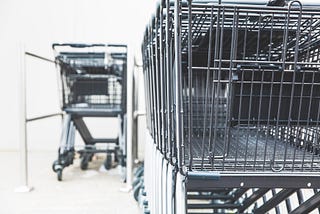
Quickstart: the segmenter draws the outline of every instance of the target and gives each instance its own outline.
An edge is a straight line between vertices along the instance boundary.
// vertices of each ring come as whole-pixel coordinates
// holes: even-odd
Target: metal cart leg
[[[185,185],[184,176],[183,176],[179,173],[177,173],[176,183],[175,200],[176,208],[175,213],[178,214],[185,214],[186,212],[186,192]]]
[[[162,166],[164,159],[162,155],[159,150],[157,150],[157,154],[156,159],[157,159],[156,176],[156,196],[157,200],[156,201],[157,211],[159,214],[163,213],[162,206],[162,183],[163,177],[162,170]]]
[[[62,179],[62,172],[64,168],[74,163],[73,162],[75,152],[74,148],[75,136],[75,127],[73,122],[71,119],[71,115],[68,114],[64,117],[63,122],[63,126],[62,130],[61,141],[58,153],[58,160],[54,161],[53,166],[53,171],[57,173],[57,177],[60,182]]]
[[[167,190],[166,194],[167,194],[166,198],[167,202],[167,213],[174,213],[174,207],[173,198],[174,191],[173,187],[174,177],[174,167],[172,165],[168,164],[167,173]]]
[[[118,116],[119,122],[119,127],[118,146],[117,144],[118,148],[116,152],[115,150],[115,162],[116,160],[119,164],[121,168],[121,178],[123,181],[127,181],[127,161],[126,138],[127,126],[126,128],[127,123],[126,122],[126,114],[122,115],[120,115]]]
[[[162,203],[161,208],[162,206],[162,211],[163,213],[167,213],[167,202],[166,198],[167,194],[167,178],[168,180],[167,176],[168,176],[167,174],[168,164],[167,160],[164,159],[162,163],[162,177],[161,175],[162,181]]]

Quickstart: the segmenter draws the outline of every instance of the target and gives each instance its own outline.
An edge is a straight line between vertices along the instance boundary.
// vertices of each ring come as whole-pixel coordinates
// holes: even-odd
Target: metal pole
[[[132,96],[133,98],[133,71],[132,62],[129,57],[128,58],[130,61],[126,64],[128,64],[127,73],[127,117],[126,122],[127,120],[127,128],[125,133],[126,137],[126,153],[127,157],[126,159],[127,163],[126,168],[126,179],[127,185],[126,190],[129,191],[132,189],[133,173],[133,167],[132,146],[132,123],[133,107],[132,105],[133,101]],[[130,54],[133,54],[129,48],[128,53],[128,57],[133,55]]]
[[[27,137],[26,116],[26,76],[25,55],[25,49],[23,45],[21,45],[20,50],[20,81],[19,85],[20,93],[20,107],[19,122],[20,120],[19,128],[19,132],[20,152],[20,156],[21,178],[21,186],[17,187],[14,192],[30,192],[33,188],[28,186],[28,160],[27,141]]]
[[[176,145],[178,153],[177,158],[178,156],[178,164],[180,168],[182,165],[182,142],[181,123],[182,125],[181,117],[182,109],[180,100],[182,96],[181,85],[181,78],[180,74],[181,70],[181,55],[180,26],[180,1],[182,0],[175,0],[174,9],[174,31],[175,33],[174,37],[175,45],[175,68],[174,79],[175,89],[174,93],[175,99],[175,106],[176,128]]]

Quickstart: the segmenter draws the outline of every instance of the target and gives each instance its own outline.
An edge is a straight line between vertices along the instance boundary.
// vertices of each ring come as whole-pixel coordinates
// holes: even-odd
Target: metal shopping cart
[[[106,153],[105,168],[110,169],[112,165],[112,156],[116,162],[120,162],[121,166],[125,166],[125,141],[126,93],[127,55],[127,45],[85,44],[53,44],[52,46],[55,53],[55,59],[61,81],[61,91],[62,109],[65,113],[63,121],[63,125],[60,145],[58,153],[58,158],[53,164],[53,171],[57,173],[59,182],[62,178],[62,172],[64,168],[72,164],[76,152],[75,145],[75,132],[78,131],[85,144],[84,148],[76,151],[80,154],[81,160],[80,167],[84,170],[88,168],[88,164],[95,153]],[[119,118],[119,133],[117,138],[94,138],[90,132],[84,119],[88,117],[98,117]],[[99,148],[95,145],[100,144],[107,144],[106,148]]]
[[[181,192],[173,191],[169,194],[176,194],[175,205],[189,213],[266,213],[272,210],[279,214],[280,205],[285,207],[283,212],[306,213],[316,208],[320,200],[319,188],[320,156],[319,150],[320,80],[320,4],[302,4],[298,1],[272,1],[174,1],[162,1],[146,31],[142,47],[146,86],[148,127],[155,144],[154,148],[164,160],[152,164],[157,165],[167,161],[173,167],[175,175],[160,181],[160,185],[171,181]],[[162,197],[162,201],[151,200],[153,210],[172,203],[172,198]],[[165,190],[157,189],[158,181],[155,177],[148,188],[159,198]],[[313,196],[308,200],[301,200],[302,188],[314,189]],[[299,199],[298,206],[293,207],[292,198],[296,193]],[[156,172],[162,174],[167,171]]]

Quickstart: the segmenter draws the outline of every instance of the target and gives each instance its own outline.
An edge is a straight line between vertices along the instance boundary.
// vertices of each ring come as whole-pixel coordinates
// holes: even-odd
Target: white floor
[[[104,172],[98,171],[105,157],[98,157],[94,162],[89,164],[89,169],[83,172],[79,167],[79,160],[77,159],[73,165],[65,169],[62,182],[58,182],[56,178],[56,174],[52,171],[51,166],[57,155],[56,152],[47,152],[35,151],[29,153],[29,183],[35,189],[29,193],[15,193],[14,190],[19,184],[20,175],[19,164],[19,154],[16,152],[0,152],[0,214],[7,214],[81,214],[121,214],[125,213],[132,214],[139,214],[140,210],[131,193],[126,193],[119,190],[127,186],[120,180],[117,168]]]

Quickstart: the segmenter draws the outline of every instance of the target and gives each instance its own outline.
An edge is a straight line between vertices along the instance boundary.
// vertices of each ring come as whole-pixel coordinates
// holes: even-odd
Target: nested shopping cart
[[[115,162],[120,162],[121,166],[125,166],[125,138],[124,134],[125,128],[126,102],[126,86],[127,64],[127,45],[83,44],[53,44],[52,46],[55,53],[55,61],[61,81],[60,87],[61,91],[62,110],[65,112],[63,122],[61,141],[58,153],[58,158],[53,164],[53,170],[57,173],[58,181],[62,179],[62,170],[73,163],[75,152],[79,153],[81,158],[80,167],[84,170],[88,168],[88,165],[95,153],[106,153],[105,168],[110,169],[112,165],[113,157]],[[95,118],[93,117],[119,118],[119,132],[117,138],[95,138],[91,133],[83,118]],[[75,134],[77,130],[85,144],[84,148],[75,149]],[[103,147],[97,147],[98,143],[107,145]],[[108,132],[108,127],[105,127],[106,133]]]
[[[162,179],[152,178],[152,169],[146,169],[146,175],[151,181],[146,188],[160,200],[151,199],[152,210],[162,209],[160,213],[171,212],[183,209],[189,213],[308,213],[318,207],[320,202],[320,137],[320,6],[317,2],[281,1],[178,1],[168,1],[162,1],[146,30],[142,48],[146,87],[148,127],[153,144],[150,149],[161,158],[145,165],[151,167],[157,166],[166,169],[155,173],[171,177]],[[168,186],[175,185],[174,190],[157,189],[158,184]],[[302,195],[309,191],[308,201]],[[167,208],[173,204],[177,203],[175,208]],[[177,195],[173,202],[171,195]],[[168,175],[168,169],[174,170]]]

